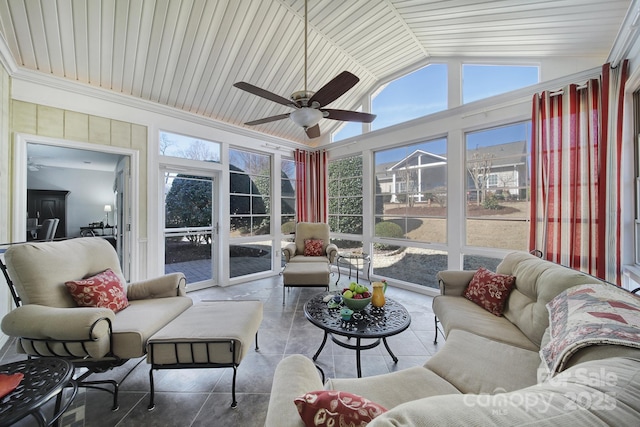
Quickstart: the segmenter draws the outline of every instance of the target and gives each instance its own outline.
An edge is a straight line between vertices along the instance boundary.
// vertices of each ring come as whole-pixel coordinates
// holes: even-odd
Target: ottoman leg
[[[149,374],[150,378],[150,402],[148,406],[148,411],[152,411],[155,407],[154,398],[154,387],[153,370],[153,366],[150,370]]]
[[[236,383],[237,365],[234,364],[233,369],[234,373],[233,371],[232,391],[232,402],[231,407],[232,409],[236,409],[238,405],[237,403],[236,396],[235,387],[236,389]]]

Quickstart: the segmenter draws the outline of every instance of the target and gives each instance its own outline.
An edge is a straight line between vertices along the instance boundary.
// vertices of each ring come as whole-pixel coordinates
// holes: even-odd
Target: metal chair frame
[[[27,337],[18,337],[23,347],[35,354],[28,354],[28,358],[39,357],[55,357],[67,360],[73,364],[75,368],[83,368],[88,370],[74,379],[79,387],[90,388],[105,391],[113,395],[113,401],[112,410],[115,411],[119,408],[118,401],[119,382],[112,380],[86,381],[87,377],[95,373],[102,373],[125,364],[129,360],[120,358],[112,354],[112,326],[109,318],[100,318],[94,322],[88,332],[88,338],[80,340],[58,340]],[[106,321],[108,325],[109,341],[109,350],[104,358],[98,360],[92,359],[87,350],[86,344],[97,341],[92,337],[94,328],[102,321]],[[22,306],[22,302],[8,273],[6,265],[0,259],[0,267],[13,298],[16,307]],[[70,348],[72,344],[78,345],[84,350],[82,354],[74,354]],[[52,343],[61,343],[65,353],[57,352],[51,347]],[[49,355],[38,349],[37,343],[43,343]],[[126,379],[133,369],[133,367],[122,380]],[[107,386],[114,387],[112,391]]]

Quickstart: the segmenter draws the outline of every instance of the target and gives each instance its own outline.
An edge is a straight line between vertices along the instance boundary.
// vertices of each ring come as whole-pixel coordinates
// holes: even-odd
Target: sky
[[[390,83],[372,101],[372,112],[378,116],[372,124],[372,131],[447,109],[447,64],[432,64]],[[538,83],[539,79],[539,69],[535,66],[504,66],[469,64],[464,64],[462,72],[463,76],[463,104]],[[522,140],[524,135],[521,127],[506,127],[468,135],[470,146],[484,146],[498,143],[498,141],[506,142]],[[360,134],[363,126],[359,123],[350,122],[346,124],[334,138],[336,141]],[[406,154],[406,149],[389,150],[388,161],[395,160],[396,155]],[[430,144],[431,151],[435,153],[436,145]]]

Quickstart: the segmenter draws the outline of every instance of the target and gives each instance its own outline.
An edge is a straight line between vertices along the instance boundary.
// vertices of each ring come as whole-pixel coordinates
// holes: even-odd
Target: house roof
[[[157,103],[238,126],[245,122],[291,111],[288,107],[251,95],[232,86],[234,82],[245,81],[286,98],[295,91],[304,89],[304,0],[220,0],[216,1],[176,0],[166,1],[144,0],[92,1],[10,0],[0,2],[0,53],[12,61],[12,72],[30,71],[69,80]],[[308,73],[309,90],[316,90],[346,69],[360,78],[360,83],[329,106],[338,109],[355,109],[362,102],[363,96],[398,76],[444,57],[543,60],[547,58],[593,58],[598,64],[605,63],[631,4],[630,0],[482,0],[437,1],[433,0],[309,0],[309,50]],[[252,127],[256,131],[293,141],[309,142],[301,129],[287,119]],[[341,123],[330,120],[321,120],[321,129],[324,135]]]
[[[507,143],[481,147],[477,147],[467,151],[467,159],[470,159],[475,153],[481,157],[486,154],[491,154],[495,155],[492,161],[492,167],[517,165],[526,163],[527,157],[527,141],[516,141]],[[381,177],[388,173],[389,178],[392,175],[393,171],[403,169],[407,163],[418,156],[422,157],[421,164],[426,165],[433,163],[439,164],[448,160],[445,155],[431,153],[423,150],[418,149],[399,161],[386,162],[377,164],[375,168],[376,175]],[[427,157],[427,161],[423,160]]]

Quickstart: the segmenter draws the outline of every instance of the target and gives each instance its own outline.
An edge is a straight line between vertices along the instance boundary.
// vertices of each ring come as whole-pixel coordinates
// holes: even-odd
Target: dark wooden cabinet
[[[66,237],[66,199],[69,191],[47,190],[35,190],[29,189],[27,192],[27,208],[29,218],[38,218],[38,224],[42,224],[44,220],[52,218],[59,218],[59,223],[54,238],[62,238]]]

